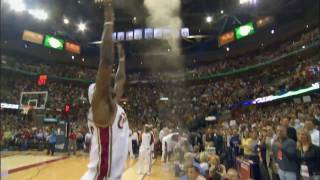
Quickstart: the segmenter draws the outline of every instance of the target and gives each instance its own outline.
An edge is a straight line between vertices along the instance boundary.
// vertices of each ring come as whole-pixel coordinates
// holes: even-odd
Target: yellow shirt
[[[244,155],[254,155],[253,148],[253,143],[254,141],[250,138],[245,138],[241,140],[242,146],[244,150]]]

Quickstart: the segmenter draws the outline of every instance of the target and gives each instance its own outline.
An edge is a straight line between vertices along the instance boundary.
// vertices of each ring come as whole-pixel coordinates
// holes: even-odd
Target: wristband
[[[103,24],[105,25],[112,25],[113,23],[113,21],[108,21]]]
[[[112,6],[112,0],[107,0],[105,3],[107,4],[105,5]]]

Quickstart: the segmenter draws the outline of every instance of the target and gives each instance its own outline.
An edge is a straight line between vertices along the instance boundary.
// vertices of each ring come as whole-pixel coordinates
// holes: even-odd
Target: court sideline
[[[9,175],[2,174],[1,179],[6,180],[44,180],[42,179],[51,180],[58,180],[62,179],[67,180],[72,180],[79,179],[84,173],[87,169],[88,158],[85,156],[78,155],[80,156],[71,156],[70,158],[64,159],[49,163],[46,163],[38,166],[8,174]],[[157,180],[164,179],[169,180],[174,179],[173,174],[162,165],[159,159],[153,162],[152,172],[151,176],[141,175],[139,176],[137,173],[137,160],[128,160],[126,164],[126,169],[123,175],[122,180]],[[10,157],[11,164],[13,161],[17,164],[26,164],[25,159],[21,158],[21,155],[13,155],[16,157]],[[2,163],[1,171],[3,171],[3,165],[7,163],[6,166],[10,166],[7,156],[6,158],[2,157]],[[28,159],[35,159],[37,156],[33,157],[29,157]],[[12,167],[15,165],[11,165],[11,169]],[[49,158],[44,158],[45,160]]]

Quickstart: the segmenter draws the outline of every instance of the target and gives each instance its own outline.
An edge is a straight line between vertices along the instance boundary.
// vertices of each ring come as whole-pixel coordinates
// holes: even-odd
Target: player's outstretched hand
[[[125,52],[123,47],[121,43],[117,43],[116,46],[117,44],[117,48],[119,59],[119,61],[125,61]]]

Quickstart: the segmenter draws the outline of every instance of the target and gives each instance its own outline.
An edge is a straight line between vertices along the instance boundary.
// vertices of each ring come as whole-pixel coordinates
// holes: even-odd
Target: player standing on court
[[[100,62],[96,78],[96,83],[90,85],[88,94],[91,107],[88,114],[88,120],[93,122],[91,124],[93,131],[90,154],[90,160],[88,166],[88,170],[81,179],[84,180],[120,180],[123,172],[128,153],[128,144],[129,132],[129,127],[126,115],[122,107],[119,106],[118,103],[124,91],[125,75],[125,54],[123,48],[118,44],[119,65],[116,76],[115,85],[112,82],[112,67],[114,60],[114,44],[112,38],[114,18],[113,17],[113,7],[112,0],[104,0],[104,17],[105,19],[100,52]]]
[[[152,136],[150,132],[151,129],[146,125],[144,126],[144,131],[141,136],[142,141],[141,144],[139,152],[138,167],[138,174],[144,174],[145,172],[145,167],[147,171],[147,175],[151,175],[151,152]]]

